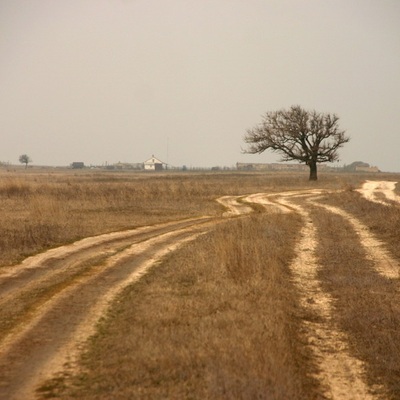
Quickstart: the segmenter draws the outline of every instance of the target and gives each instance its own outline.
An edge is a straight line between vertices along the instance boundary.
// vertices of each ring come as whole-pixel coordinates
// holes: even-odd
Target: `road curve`
[[[128,285],[138,279],[164,256],[186,242],[194,239],[222,220],[205,217],[165,224],[91,238],[29,258],[18,266],[5,268],[0,277],[0,320],[1,324],[0,363],[0,399],[27,399],[34,398],[34,391],[39,383],[49,378],[66,363],[74,360],[79,351],[79,347],[94,331],[96,323],[106,311],[111,301]]]
[[[224,218],[201,217],[166,223],[87,238],[28,258],[18,265],[0,269],[0,399],[28,400],[35,398],[35,388],[62,368],[66,362],[74,362],[84,341],[94,333],[96,324],[107,310],[110,303],[128,285],[136,281],[167,254],[210,230]],[[319,268],[315,256],[315,230],[310,219],[307,207],[314,206],[323,207],[326,211],[338,214],[351,223],[361,237],[364,246],[371,249],[377,270],[390,278],[394,277],[393,261],[371,235],[367,236],[363,225],[342,210],[318,203],[318,197],[329,192],[321,190],[303,190],[269,194],[259,193],[246,196],[225,196],[217,200],[226,210],[223,216],[230,218],[252,213],[251,203],[261,205],[268,212],[285,213],[296,212],[303,218],[304,226],[297,248],[298,256],[292,265],[296,283],[303,299],[302,307],[309,308],[324,321],[319,325],[305,322],[314,352],[319,362],[322,373],[319,377],[335,398],[344,399],[350,390],[355,398],[369,398],[369,391],[361,378],[363,368],[359,361],[350,357],[346,349],[346,336],[329,324],[333,310],[332,301],[322,290],[315,271]],[[391,183],[366,183],[360,192],[370,200],[393,204],[399,200],[393,192],[395,185]],[[343,369],[343,363],[352,366],[352,372],[348,374]],[[318,301],[311,303],[307,300],[314,296]],[[339,342],[332,342],[332,331]],[[336,370],[329,369],[335,363]]]

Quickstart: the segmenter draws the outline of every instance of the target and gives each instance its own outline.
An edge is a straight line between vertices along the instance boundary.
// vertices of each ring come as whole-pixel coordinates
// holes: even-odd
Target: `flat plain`
[[[400,250],[400,187],[398,174],[321,174],[317,182],[308,182],[306,174],[238,172],[193,173],[138,173],[88,170],[82,171],[32,169],[0,172],[1,225],[0,230],[0,399],[166,399],[395,399],[400,397],[400,303],[399,292]]]

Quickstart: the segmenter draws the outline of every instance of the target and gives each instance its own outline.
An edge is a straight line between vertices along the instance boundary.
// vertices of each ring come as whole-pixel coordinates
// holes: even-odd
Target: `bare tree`
[[[310,170],[309,180],[317,180],[317,163],[338,161],[338,149],[351,139],[345,135],[345,131],[339,129],[338,121],[339,117],[334,114],[319,113],[314,110],[308,111],[296,105],[287,110],[283,110],[268,112],[262,117],[262,122],[253,128],[248,130],[244,138],[245,142],[249,144],[248,149],[244,152],[253,154],[257,153],[261,153],[268,149],[282,154],[282,161],[296,160],[309,166]]]
[[[27,168],[28,164],[28,163],[32,162],[32,161],[28,155],[24,154],[19,157],[19,161],[21,164],[25,164],[25,169]]]

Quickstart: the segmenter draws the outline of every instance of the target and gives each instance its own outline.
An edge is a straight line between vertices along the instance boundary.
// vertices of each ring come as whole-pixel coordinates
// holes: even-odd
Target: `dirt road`
[[[79,345],[91,335],[97,322],[106,310],[108,305],[123,288],[138,279],[152,266],[158,262],[164,255],[205,232],[218,221],[205,217],[142,228],[85,239],[70,245],[61,247],[27,259],[19,265],[2,269],[0,277],[0,320],[1,324],[0,337],[0,399],[33,399],[34,388],[42,381],[48,378],[68,361],[73,361],[79,350]]]
[[[57,248],[27,259],[19,265],[0,269],[0,399],[32,399],[38,385],[63,368],[64,364],[75,360],[84,341],[95,332],[95,326],[109,305],[126,286],[136,281],[167,254],[188,241],[194,240],[220,222],[221,218],[203,217],[151,226],[84,239],[75,243]],[[296,212],[304,219],[303,231],[296,250],[298,255],[292,266],[295,281],[302,298],[302,306],[316,315],[318,322],[304,322],[309,342],[320,367],[319,378],[325,388],[326,398],[342,399],[365,399],[374,398],[364,379],[364,367],[361,361],[351,356],[348,351],[346,335],[330,322],[334,307],[329,295],[323,291],[317,276],[318,266],[315,252],[317,236],[307,208],[312,207],[323,207],[326,212],[335,213],[352,224],[361,237],[362,244],[367,248],[378,272],[389,278],[398,278],[399,265],[361,223],[342,210],[318,203],[318,197],[327,192],[319,190],[307,190],[270,194],[255,194],[244,197],[226,196],[217,200],[227,209],[223,216],[230,218],[250,213],[252,202],[265,207],[266,211],[279,213]],[[391,204],[399,199],[393,193],[393,183],[368,184],[359,191],[369,199]]]
[[[295,282],[301,295],[302,307],[310,312],[316,317],[316,321],[304,321],[304,326],[307,333],[309,346],[312,350],[319,365],[320,371],[317,377],[325,389],[323,395],[330,399],[370,399],[379,398],[371,393],[382,392],[382,388],[377,384],[372,387],[365,382],[365,367],[360,360],[350,355],[348,348],[348,337],[333,324],[334,302],[331,296],[322,289],[321,283],[318,278],[318,270],[322,267],[317,263],[316,250],[318,240],[315,227],[309,213],[309,208],[313,206],[322,208],[328,212],[339,215],[353,226],[355,233],[361,238],[361,244],[372,261],[377,272],[387,279],[399,279],[400,263],[385,250],[382,243],[376,239],[364,224],[341,209],[317,202],[325,191],[313,190],[282,193],[269,195],[261,194],[248,196],[245,200],[251,202],[255,201],[268,209],[275,208],[275,212],[296,212],[302,216],[304,224],[296,250],[297,256],[291,267]],[[396,182],[375,182],[367,181],[359,191],[366,199],[388,206],[400,203],[400,198],[394,194]]]

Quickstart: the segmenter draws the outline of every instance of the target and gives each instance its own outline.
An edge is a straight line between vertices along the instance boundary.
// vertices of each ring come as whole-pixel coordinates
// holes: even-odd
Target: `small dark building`
[[[84,162],[74,162],[71,164],[71,168],[74,169],[83,169],[85,167]]]

